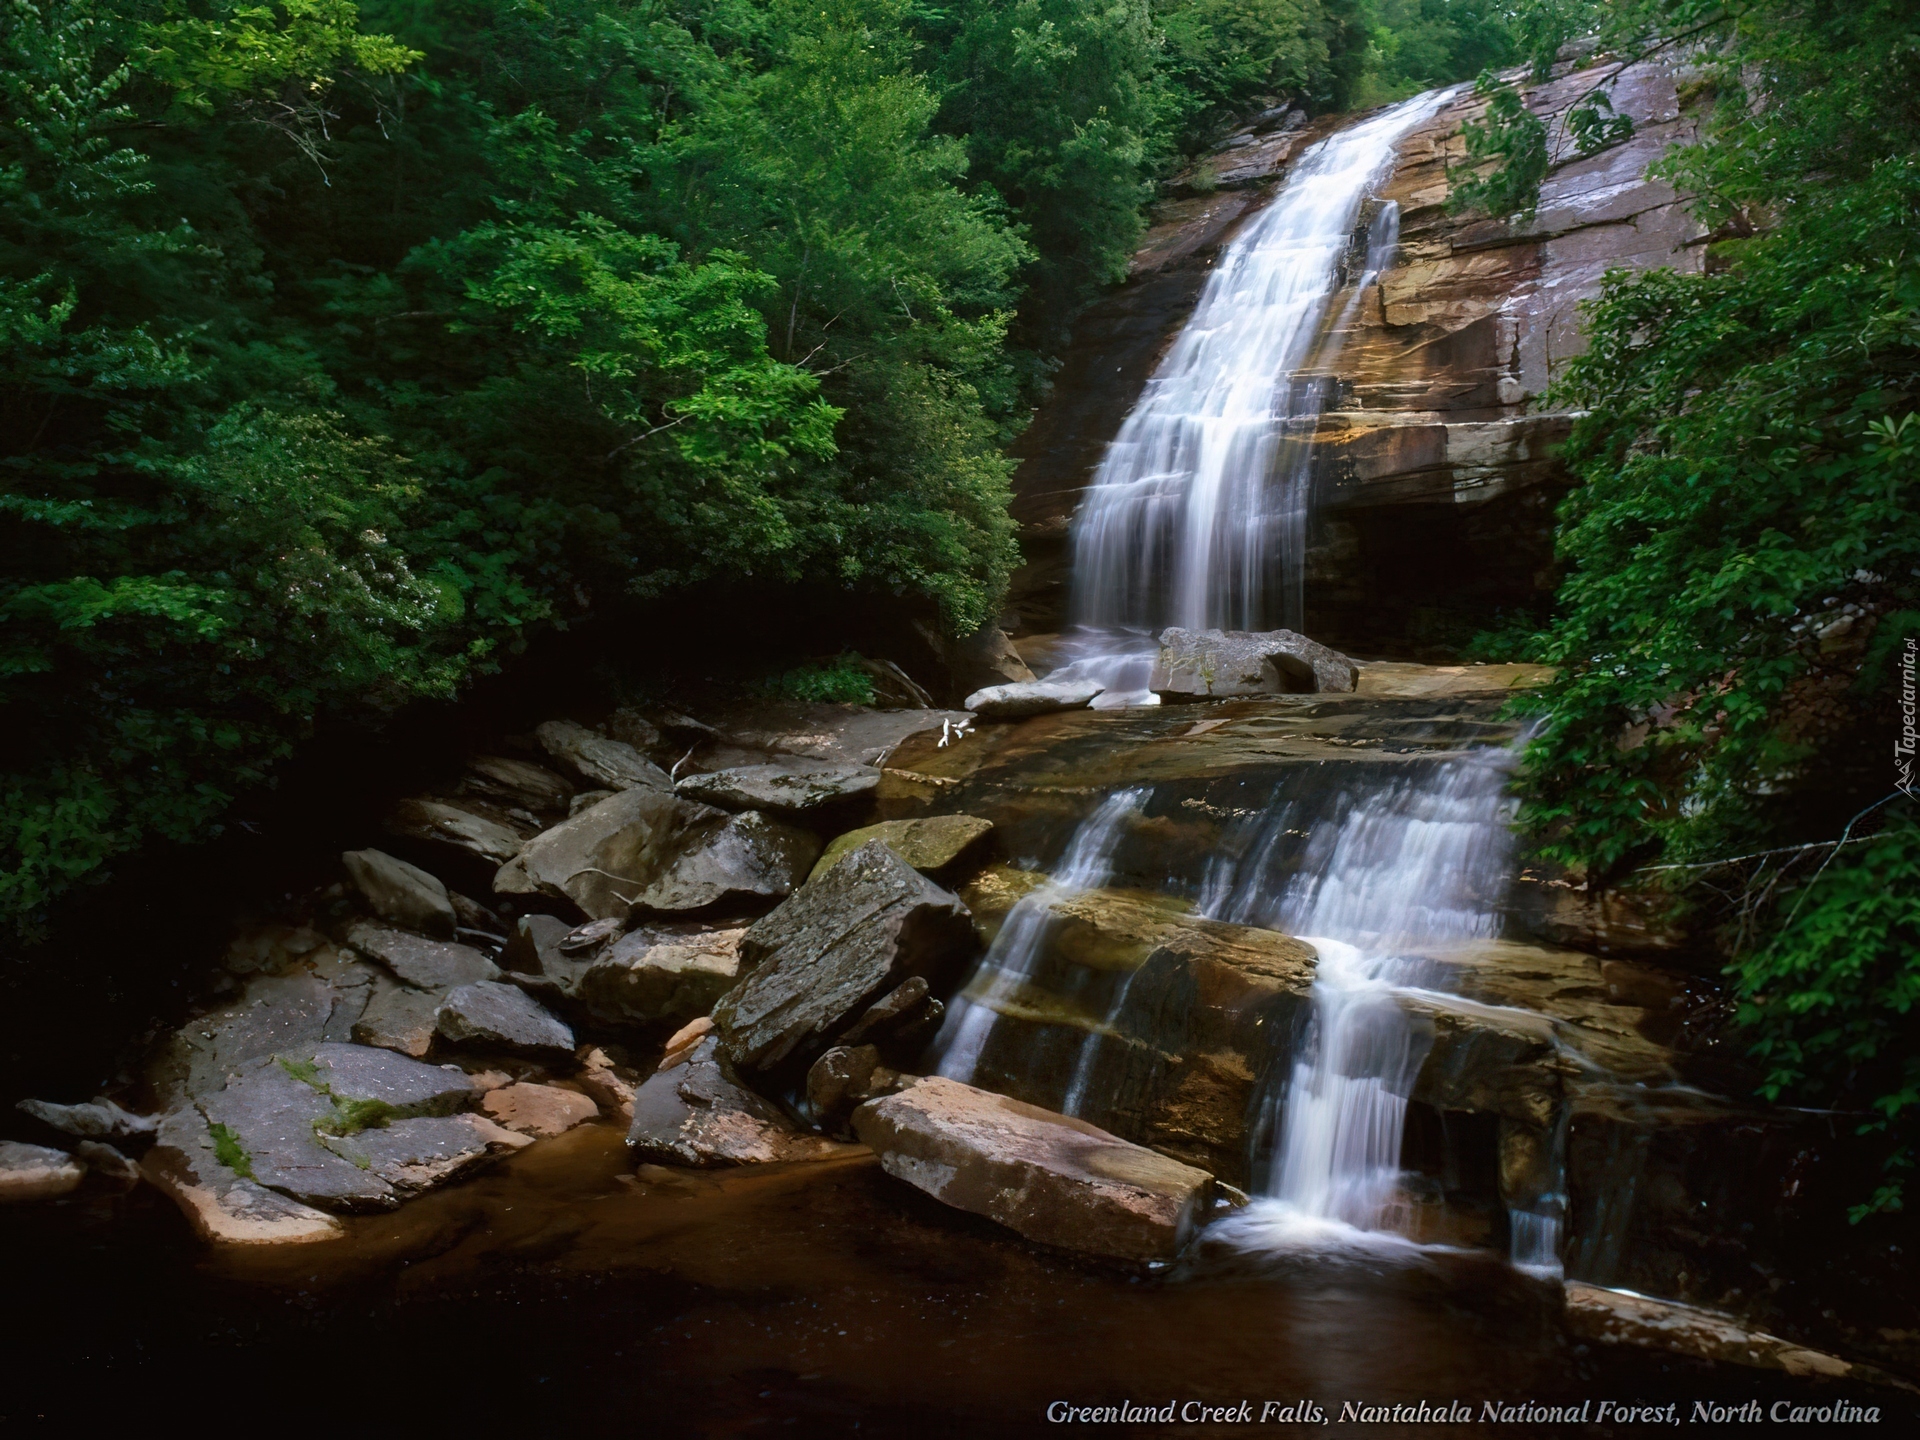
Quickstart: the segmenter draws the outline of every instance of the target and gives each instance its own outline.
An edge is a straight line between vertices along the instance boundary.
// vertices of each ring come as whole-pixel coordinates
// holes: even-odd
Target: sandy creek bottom
[[[1045,1430],[1048,1403],[1315,1401],[1338,1417],[1343,1401],[1469,1400],[1680,1400],[1819,1395],[1813,1384],[1642,1352],[1584,1348],[1561,1332],[1554,1293],[1485,1255],[1294,1261],[1283,1268],[1207,1246],[1177,1272],[1137,1276],[1037,1250],[989,1224],[949,1210],[887,1177],[871,1159],[717,1172],[630,1171],[618,1131],[595,1123],[393,1214],[353,1219],[343,1241],[250,1253],[206,1249],[154,1192],[2,1214],[11,1337],[0,1360],[0,1429],[113,1419],[261,1434],[307,1431],[552,1434],[579,1421],[619,1423],[624,1434],[994,1436]],[[1402,1427],[1106,1426],[1106,1433],[1402,1434]],[[1545,1433],[1541,1426],[1420,1425],[1420,1435]]]

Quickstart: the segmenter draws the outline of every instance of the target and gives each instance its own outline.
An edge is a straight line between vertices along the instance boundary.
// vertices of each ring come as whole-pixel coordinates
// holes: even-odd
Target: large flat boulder
[[[417,989],[411,986],[389,982],[376,985],[360,1017],[353,1022],[350,1033],[352,1040],[359,1044],[387,1049],[411,1057],[419,1058],[430,1052],[436,1032],[437,1012],[446,992],[439,989]]]
[[[591,919],[625,917],[636,898],[680,857],[687,832],[724,819],[721,812],[677,798],[670,790],[637,785],[594,804],[529,841],[518,856],[495,874],[494,891],[507,895],[541,895],[566,902]]]
[[[1090,1124],[936,1076],[893,1095],[867,1102],[854,1112],[853,1127],[860,1140],[874,1150],[887,1172],[956,1208],[989,1217],[1032,1240],[1072,1250],[1131,1261],[1170,1261],[1185,1246],[1215,1195],[1211,1174],[1128,1142]]]
[[[99,1141],[117,1140],[140,1141],[153,1138],[158,1122],[157,1117],[133,1114],[103,1095],[88,1103],[66,1105],[34,1099],[17,1101],[17,1108],[52,1128],[78,1138]]]
[[[352,883],[375,914],[401,927],[451,939],[457,931],[457,916],[445,884],[429,872],[375,849],[344,852],[341,858]]]
[[[640,788],[670,792],[673,787],[668,774],[631,746],[570,721],[549,721],[536,728],[536,738],[549,755],[591,787],[620,791]]]
[[[972,692],[965,701],[966,709],[982,719],[1011,720],[1046,714],[1084,709],[1106,688],[1097,682],[1062,680],[1029,680],[991,686]]]
[[[202,1239],[221,1244],[252,1246],[312,1243],[340,1238],[345,1230],[332,1215],[278,1193],[237,1171],[220,1158],[219,1147],[203,1115],[189,1106],[164,1118],[155,1144],[141,1161],[142,1175],[175,1202]]]
[[[876,999],[914,974],[943,989],[974,946],[971,917],[960,899],[929,881],[877,840],[854,849],[823,877],[807,885],[748,930],[741,943],[742,958],[756,969],[714,1008],[722,1056],[745,1075],[768,1075],[792,1066],[801,1071]]]
[[[437,1011],[437,1032],[451,1042],[500,1049],[542,1060],[571,1060],[575,1046],[572,1029],[518,987],[498,982],[484,981],[459,987],[449,993]]]
[[[930,876],[937,875],[974,848],[994,828],[991,821],[968,815],[939,815],[915,819],[888,821],[850,831],[832,840],[815,864],[809,879],[821,877],[853,849],[874,839],[883,842],[915,869]]]
[[[871,797],[878,785],[881,773],[873,766],[790,758],[685,776],[678,781],[678,792],[699,801],[731,809],[806,812]]]
[[[54,1148],[11,1141],[0,1141],[0,1203],[53,1199],[72,1191],[80,1184],[86,1169],[66,1153]]]
[[[516,758],[490,755],[476,757],[468,762],[468,772],[462,787],[481,796],[538,814],[566,812],[575,790],[573,784],[546,767]]]
[[[660,876],[633,898],[635,913],[671,914],[718,910],[756,910],[786,897],[805,880],[821,848],[813,833],[778,821],[758,811],[748,811],[708,825],[686,838],[682,852]]]
[[[360,921],[349,929],[346,942],[356,951],[381,963],[402,981],[421,990],[444,989],[481,980],[498,979],[498,967],[481,951],[458,943],[436,940],[393,928]]]
[[[777,1107],[735,1082],[722,1064],[710,1036],[679,1056],[679,1060],[649,1078],[634,1095],[628,1145],[636,1161],[703,1168],[822,1159],[854,1153],[854,1148],[798,1129]]]
[[[1270,694],[1352,692],[1358,683],[1359,667],[1348,658],[1293,631],[1248,632],[1173,628],[1163,631],[1148,687],[1165,702],[1234,698]]]
[[[387,817],[384,825],[390,834],[431,846],[447,847],[498,866],[512,859],[535,830],[531,825],[509,823],[511,818],[489,813],[474,804],[460,804],[432,797],[417,797],[401,801]]]

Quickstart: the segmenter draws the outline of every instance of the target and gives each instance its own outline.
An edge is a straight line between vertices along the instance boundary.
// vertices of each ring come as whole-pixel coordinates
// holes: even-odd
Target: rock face
[[[451,939],[456,932],[457,917],[445,884],[426,871],[375,849],[345,852],[341,858],[355,887],[377,915],[403,927]]]
[[[1105,688],[1100,684],[1083,681],[1036,681],[990,686],[966,697],[966,709],[983,719],[1004,720],[1027,718],[1031,716],[1086,708]]]
[[[1276,932],[1202,919],[1176,898],[1146,892],[1105,889],[1063,894],[1044,885],[1044,877],[995,867],[962,889],[982,928],[995,933],[1016,903],[1028,907],[1028,922],[1044,926],[1041,954],[1018,991],[995,998],[988,973],[976,977],[953,1003],[986,1004],[997,1013],[973,1070],[973,1082],[1033,1104],[1061,1108],[1071,1090],[1079,1093],[1075,1110],[1095,1125],[1248,1187],[1261,1105],[1305,1012],[1317,957],[1310,945]]]
[[[978,817],[959,815],[943,815],[900,821],[889,821],[847,832],[831,842],[815,864],[810,879],[822,876],[850,851],[875,839],[885,844],[916,870],[928,875],[937,875],[969,852],[993,829],[992,822]]]
[[[633,899],[633,910],[640,914],[668,914],[763,907],[786,897],[806,878],[820,851],[819,841],[811,832],[778,822],[757,811],[747,811],[711,825],[685,840],[685,848],[668,868]]]
[[[1553,584],[1552,513],[1567,480],[1552,452],[1570,420],[1535,403],[1582,344],[1579,311],[1609,267],[1699,269],[1703,234],[1671,186],[1645,178],[1648,163],[1696,134],[1696,100],[1681,100],[1684,68],[1663,58],[1626,66],[1607,91],[1637,130],[1632,140],[1580,158],[1562,118],[1574,100],[1612,72],[1613,64],[1558,65],[1546,83],[1524,85],[1528,103],[1559,147],[1532,220],[1519,224],[1446,210],[1448,165],[1466,161],[1462,124],[1480,118],[1487,102],[1465,89],[1404,140],[1379,196],[1398,207],[1400,252],[1374,285],[1333,297],[1342,328],[1328,338],[1334,393],[1316,432],[1305,629],[1352,651],[1403,651],[1443,643],[1447,630],[1495,608],[1542,600]],[[1208,164],[1216,190],[1159,205],[1127,282],[1081,316],[1050,399],[1017,443],[1014,513],[1028,564],[1015,578],[1010,605],[1024,622],[1013,634],[1056,630],[1066,611],[1068,521],[1100,456],[1193,304],[1221,249],[1258,210],[1295,156],[1338,121],[1328,120],[1231,149]]]
[[[437,1032],[451,1042],[495,1047],[538,1059],[570,1059],[574,1049],[573,1030],[518,988],[498,982],[484,981],[459,987],[448,994],[436,1013]]]
[[[806,812],[871,796],[879,781],[879,771],[872,766],[793,760],[727,768],[683,777],[678,783],[679,793],[703,802],[732,809]]]
[[[625,917],[637,895],[661,876],[679,856],[688,830],[725,819],[721,812],[676,798],[671,790],[637,785],[605,799],[536,837],[494,877],[495,892],[508,895],[541,895],[565,901],[590,918]]]
[[[790,1067],[802,1070],[868,1005],[911,975],[942,983],[951,978],[974,944],[971,918],[959,898],[933,885],[881,843],[871,842],[850,852],[827,875],[805,887],[748,930],[740,945],[743,958],[757,969],[718,1003],[713,1014],[725,1060],[746,1074],[769,1075]]]
[[[0,1203],[21,1202],[56,1198],[77,1188],[85,1173],[84,1167],[64,1152],[53,1148],[10,1141],[0,1141]]]
[[[638,788],[671,791],[672,783],[666,773],[628,744],[608,738],[571,721],[549,721],[536,728],[536,737],[548,754],[578,776],[589,787],[620,791]]]
[[[856,1135],[878,1154],[886,1171],[952,1206],[992,1218],[1032,1240],[1078,1251],[1132,1261],[1172,1260],[1184,1246],[1213,1195],[1214,1181],[1207,1173],[1115,1137],[1090,1124],[936,1076],[860,1107],[852,1118]]]
[[[800,1131],[772,1104],[732,1080],[719,1060],[714,1039],[704,1038],[678,1063],[653,1075],[635,1094],[628,1146],[637,1161],[706,1168],[735,1165],[830,1158],[848,1153],[851,1147]]]
[[[1164,700],[1175,701],[1230,698],[1282,693],[1351,692],[1357,687],[1358,667],[1345,656],[1292,631],[1282,630],[1260,633],[1170,628],[1163,633],[1148,687]]]

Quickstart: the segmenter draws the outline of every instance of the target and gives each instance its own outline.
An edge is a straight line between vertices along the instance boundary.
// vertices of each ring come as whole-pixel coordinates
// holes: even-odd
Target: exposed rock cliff
[[[1464,163],[1463,125],[1486,109],[1467,86],[1405,140],[1380,199],[1399,206],[1400,246],[1395,265],[1363,290],[1348,289],[1329,308],[1339,327],[1323,339],[1318,366],[1339,384],[1318,428],[1307,593],[1309,634],[1361,652],[1422,654],[1458,641],[1495,609],[1537,601],[1552,586],[1552,511],[1567,482],[1551,448],[1567,432],[1568,416],[1541,405],[1550,384],[1582,344],[1579,311],[1609,268],[1700,267],[1704,234],[1671,186],[1645,178],[1648,165],[1696,132],[1680,96],[1685,73],[1669,63],[1639,63],[1619,73],[1610,90],[1617,111],[1634,119],[1634,138],[1582,159],[1564,129],[1565,112],[1614,67],[1560,65],[1553,80],[1527,88],[1527,106],[1547,122],[1556,157],[1533,219],[1520,223],[1446,211],[1448,166]],[[1218,253],[1269,196],[1295,156],[1345,120],[1327,120],[1275,135],[1248,134],[1181,180],[1187,194],[1162,204],[1125,285],[1083,316],[1053,395],[1021,442],[1015,508],[1028,561],[1015,584],[1013,607],[1025,631],[1053,631],[1066,605],[1068,522],[1101,452],[1189,313]],[[1360,279],[1364,224],[1349,269]]]

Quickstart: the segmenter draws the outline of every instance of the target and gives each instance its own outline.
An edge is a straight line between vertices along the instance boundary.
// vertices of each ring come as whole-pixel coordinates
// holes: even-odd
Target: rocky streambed
[[[1048,1368],[1010,1361],[995,1325],[1107,1334],[1115,1304],[1157,1332],[1204,1294],[1280,1334],[1322,1302],[1423,1334],[1457,1303],[1535,1338],[1494,1366],[1485,1335],[1432,1344],[1520,1387],[1563,1387],[1622,1365],[1648,1386],[1733,1363],[1791,1376],[1878,1380],[1885,1348],[1843,1359],[1681,1302],[1738,1303],[1791,1237],[1792,1216],[1755,1177],[1806,1149],[1807,1123],[1725,1099],[1708,982],[1644,958],[1661,947],[1545,882],[1513,885],[1504,938],[1430,948],[1432,987],[1401,995],[1421,1056],[1408,1098],[1401,1232],[1419,1244],[1387,1266],[1260,1254],[1210,1237],[1266,1183],[1285,1072],[1301,1040],[1320,956],[1313,941],[1208,914],[1208,858],[1241,849],[1278,786],[1336,793],[1512,737],[1500,707],[1526,668],[1382,665],[1357,666],[1348,691],[1291,693],[1277,669],[1266,693],[1102,712],[1071,696],[997,722],[972,711],[776,705],[612,714],[593,727],[558,718],[471,755],[340,858],[339,877],[231,939],[221,994],[163,1038],[122,1094],[28,1099],[35,1143],[7,1143],[0,1186],[28,1227],[79,1226],[110,1252],[171,1250],[209,1316],[242,1294],[309,1294],[322,1313],[380,1291],[400,1264],[406,1293],[434,1311],[477,1277],[531,1262],[542,1287],[656,1276],[727,1340],[698,1358],[656,1329],[630,1343],[752,1412],[763,1397],[738,1391],[760,1355],[780,1397],[811,1373],[857,1410],[1016,1416],[1044,1390]],[[876,1345],[751,1321],[824,1286],[819,1304],[910,1315],[930,1346],[968,1346],[967,1374],[999,1355],[1004,1397],[932,1403]],[[1142,794],[1098,884],[1066,887],[1051,872],[1089,814],[1128,786]],[[1176,1390],[1224,1394],[1257,1368],[1210,1322],[1223,1351],[1202,1361],[1193,1343],[1154,1344],[1149,1369]],[[1564,1217],[1569,1288],[1509,1269],[1511,1215],[1539,1211],[1546,1196]],[[966,1081],[931,1075],[957,1007],[991,1010],[993,1022]],[[981,959],[1011,922],[1046,937],[1016,988],[993,987]],[[1122,1385],[1120,1361],[1088,1342],[1076,1385]],[[1371,1371],[1298,1374],[1302,1396]],[[184,1219],[204,1249],[191,1261],[167,1234]],[[766,1268],[748,1301],[740,1246]],[[805,1372],[783,1343],[835,1356]],[[943,1294],[997,1295],[940,1316]],[[1622,1344],[1667,1358],[1621,1362]]]

